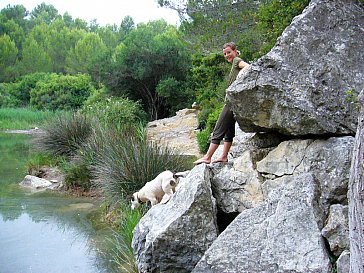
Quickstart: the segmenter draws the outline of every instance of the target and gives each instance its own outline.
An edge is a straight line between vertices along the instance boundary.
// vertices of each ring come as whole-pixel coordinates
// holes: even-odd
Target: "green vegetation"
[[[39,136],[37,141],[40,149],[44,151],[52,154],[55,156],[62,156],[70,158],[76,154],[79,148],[87,139],[91,135],[92,131],[92,124],[90,120],[84,116],[76,113],[69,115],[59,115],[52,119],[46,124],[44,129],[46,133]]]
[[[147,120],[147,115],[142,108],[140,102],[135,102],[129,99],[110,97],[103,97],[100,93],[98,101],[89,100],[85,102],[80,112],[90,118],[96,118],[104,127],[111,126],[115,128],[120,128],[125,124],[135,124],[142,123],[144,126]]]
[[[134,258],[134,255],[132,247],[132,233],[135,227],[146,211],[146,207],[144,206],[137,210],[131,210],[129,202],[121,202],[119,208],[120,206],[120,213],[121,217],[117,225],[114,229],[113,233],[111,237],[107,238],[109,245],[110,253],[106,253],[106,260],[109,260],[111,264],[111,268],[116,272],[138,273]]]
[[[0,130],[7,129],[29,129],[43,126],[46,121],[56,115],[56,112],[46,111],[39,111],[33,110],[29,108],[0,108]]]
[[[37,152],[33,152],[30,158],[27,163],[28,169],[28,173],[31,174],[36,174],[40,169],[41,168],[45,166],[53,167],[59,165],[61,161],[61,158],[57,157],[55,157],[51,154],[50,153],[35,151]]]

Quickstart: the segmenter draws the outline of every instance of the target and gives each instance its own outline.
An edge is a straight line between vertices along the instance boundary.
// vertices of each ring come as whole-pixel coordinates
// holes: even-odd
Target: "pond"
[[[27,272],[54,272],[66,273],[75,272],[81,273],[93,272],[110,272],[101,258],[102,250],[101,244],[107,233],[107,228],[101,228],[92,220],[95,216],[98,202],[90,198],[78,198],[66,196],[59,193],[51,192],[31,193],[18,185],[23,179],[26,174],[26,163],[29,157],[31,147],[29,143],[31,137],[27,135],[0,133],[0,269],[0,273]]]

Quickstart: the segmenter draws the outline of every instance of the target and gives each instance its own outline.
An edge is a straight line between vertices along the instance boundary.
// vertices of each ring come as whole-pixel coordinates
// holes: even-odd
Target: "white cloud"
[[[160,8],[155,0],[100,0],[96,1],[84,0],[0,0],[0,10],[9,4],[12,6],[18,4],[24,5],[26,9],[30,11],[35,7],[43,2],[49,5],[53,5],[62,16],[66,11],[71,15],[73,19],[80,18],[88,22],[95,18],[100,25],[115,24],[119,25],[124,17],[128,15],[132,17],[135,23],[145,22],[158,19],[165,19],[169,24],[178,25],[179,20],[176,12],[166,8]]]

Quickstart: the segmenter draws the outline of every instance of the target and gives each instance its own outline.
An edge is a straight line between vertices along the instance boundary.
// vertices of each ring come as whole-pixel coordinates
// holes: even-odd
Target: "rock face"
[[[230,105],[242,130],[246,132],[268,131],[276,131],[288,135],[354,135],[356,131],[357,113],[351,101],[351,95],[346,93],[358,94],[364,87],[364,56],[363,52],[364,44],[364,27],[363,9],[356,0],[313,0],[301,15],[296,17],[278,40],[275,47],[271,51],[256,62],[236,81],[227,89],[227,98]]]
[[[186,155],[193,155],[198,157],[201,156],[196,139],[197,131],[194,130],[198,125],[197,116],[198,110],[194,109],[184,109],[177,112],[176,116],[159,120],[151,121],[153,122],[148,123],[147,129],[148,139],[152,141],[158,142],[163,145],[167,145],[171,148],[176,150],[178,153]]]
[[[322,139],[292,140],[281,143],[261,161],[257,163],[257,170],[268,179],[264,181],[263,187],[266,194],[277,185],[290,181],[291,177],[304,172],[312,173],[320,185],[321,196],[320,194],[319,201],[326,215],[328,213],[330,204],[337,203],[345,203],[347,199],[347,191],[354,138],[349,136],[347,137],[334,137],[326,140]]]
[[[278,188],[271,192],[268,199],[263,203],[255,208],[242,212],[217,239],[208,250],[192,272],[197,273],[220,272],[331,272],[331,266],[317,222],[317,218],[322,213],[317,213],[320,208],[316,202],[319,192],[314,177],[308,174],[302,174],[282,188]]]
[[[194,167],[186,179],[182,181],[171,201],[164,205],[158,205],[150,209],[137,226],[133,235],[133,245],[136,261],[140,272],[249,273],[268,272],[289,272],[302,273],[331,272],[335,266],[338,272],[347,272],[350,267],[347,210],[347,196],[349,176],[358,114],[357,107],[348,99],[364,88],[364,7],[355,0],[313,0],[302,15],[298,16],[284,32],[273,49],[250,67],[227,91],[227,98],[236,116],[240,129],[234,141],[228,163],[204,164]],[[165,132],[166,139],[172,143],[171,135]]]
[[[138,224],[133,233],[133,241],[132,245],[134,250],[139,272],[190,272],[203,255],[207,249],[217,237],[216,212],[216,207],[214,198],[212,197],[210,181],[210,172],[205,165],[201,165],[192,170],[185,179],[182,179],[178,188],[172,199],[166,204],[159,204],[151,208]]]

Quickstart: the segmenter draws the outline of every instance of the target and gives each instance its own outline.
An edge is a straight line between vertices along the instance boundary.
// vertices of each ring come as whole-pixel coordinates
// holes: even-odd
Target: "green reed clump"
[[[135,261],[132,245],[132,241],[133,231],[139,221],[145,213],[145,209],[131,210],[130,203],[121,202],[120,225],[112,231],[112,235],[106,238],[109,245],[110,252],[105,255],[111,266],[116,272],[120,272],[137,273],[138,271]]]
[[[93,157],[93,161],[92,171],[96,187],[101,188],[108,197],[119,199],[121,197],[125,198],[141,187],[148,181],[152,180],[160,173],[165,170],[178,171],[183,171],[187,169],[186,158],[176,155],[175,151],[165,146],[147,140],[146,131],[141,127],[126,126],[119,130],[112,129],[100,130],[95,138],[101,138],[93,142],[102,143],[102,147],[91,150],[97,151],[97,155]]]
[[[88,118],[78,113],[74,113],[70,115],[58,115],[52,119],[46,124],[44,129],[46,133],[39,136],[36,141],[38,145],[42,150],[50,153],[56,156],[64,156],[67,158],[74,156],[78,151],[81,145],[85,142],[92,132],[92,121]]]

